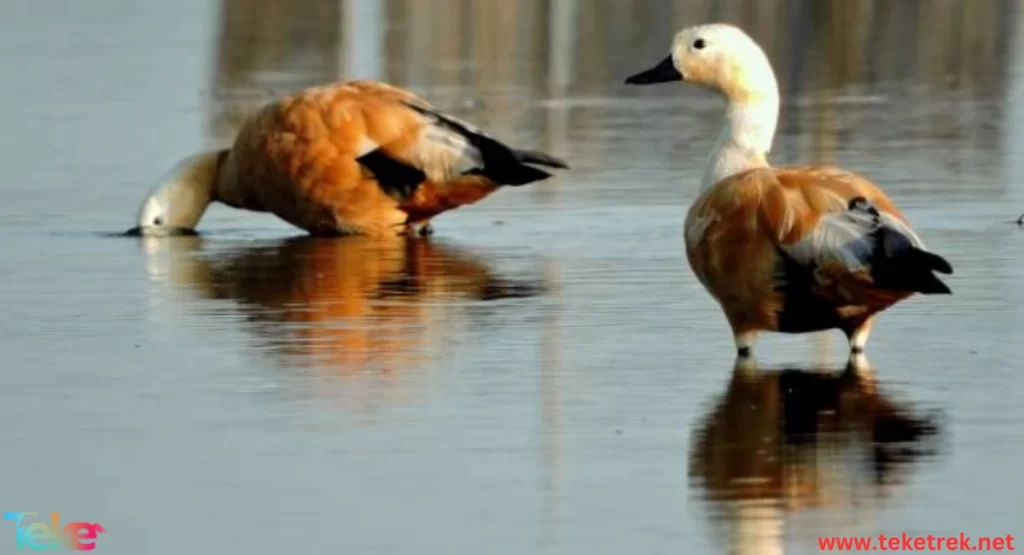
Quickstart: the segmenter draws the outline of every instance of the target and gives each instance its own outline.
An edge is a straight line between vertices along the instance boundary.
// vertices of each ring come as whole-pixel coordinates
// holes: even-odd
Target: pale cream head
[[[138,213],[137,227],[131,231],[145,235],[166,235],[193,231],[213,199],[217,179],[219,152],[207,152],[187,158],[168,171],[144,201]]]
[[[679,31],[674,39],[669,57],[653,68],[630,77],[626,83],[640,85],[676,81],[683,81],[703,86],[721,93],[734,103],[745,103],[778,100],[778,87],[772,67],[762,48],[746,33],[734,25],[719,23],[692,26]]]
[[[691,27],[680,31],[673,42],[672,59],[686,81],[704,86],[722,92],[731,102],[742,103],[778,100],[778,87],[772,66],[763,50],[752,38],[739,28],[729,24],[710,24]]]
[[[626,84],[643,85],[679,81],[696,84],[718,93],[728,100],[724,125],[710,156],[701,182],[703,191],[728,176],[750,169],[768,166],[767,158],[777,126],[779,105],[779,91],[773,69],[764,51],[749,35],[734,25],[719,23],[697,25],[683,29],[675,36],[670,54],[654,67],[627,78]]]

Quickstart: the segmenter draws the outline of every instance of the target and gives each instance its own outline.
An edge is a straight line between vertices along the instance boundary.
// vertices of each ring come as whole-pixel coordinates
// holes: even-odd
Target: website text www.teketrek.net
[[[903,533],[899,535],[886,535],[854,537],[818,537],[818,546],[821,551],[905,551],[909,552],[942,551],[1016,551],[1015,539],[1013,535],[972,537],[962,533],[955,536],[942,536],[938,535],[916,536]]]

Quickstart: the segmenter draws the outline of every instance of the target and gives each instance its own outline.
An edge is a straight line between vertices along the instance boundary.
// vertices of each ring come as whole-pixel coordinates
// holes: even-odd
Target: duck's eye
[[[693,44],[693,47],[698,50],[702,49],[706,46],[706,42],[702,39],[696,39]]]
[[[163,225],[163,219],[160,217],[158,217],[154,219],[153,223],[155,226],[159,226]]]

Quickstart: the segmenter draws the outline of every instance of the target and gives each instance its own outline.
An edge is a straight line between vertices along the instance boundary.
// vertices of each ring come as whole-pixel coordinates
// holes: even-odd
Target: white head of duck
[[[685,28],[675,36],[670,54],[655,66],[626,79],[627,84],[646,85],[679,81],[699,85],[722,95],[727,100],[726,122],[714,148],[701,187],[706,189],[723,178],[748,169],[768,166],[767,155],[770,150],[777,126],[779,106],[779,89],[773,69],[764,51],[747,33],[732,24],[712,23]]]
[[[128,234],[156,235],[192,234],[194,229],[213,200],[220,166],[226,151],[200,153],[183,160],[165,174],[144,200],[137,215],[137,227],[130,230]]]

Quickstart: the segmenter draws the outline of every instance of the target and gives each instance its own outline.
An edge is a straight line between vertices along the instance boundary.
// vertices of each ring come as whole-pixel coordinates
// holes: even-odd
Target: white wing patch
[[[865,210],[848,210],[824,215],[814,229],[798,242],[782,248],[799,263],[820,265],[838,261],[851,271],[857,271],[870,267],[877,240],[874,234],[889,220],[899,221],[882,213],[880,218]],[[906,227],[902,225],[896,228],[901,234]]]
[[[361,157],[379,148],[381,146],[371,140],[364,134],[360,139],[355,158]]]
[[[450,174],[461,174],[477,168],[481,168],[483,163],[481,154],[475,147],[471,145],[466,137],[450,129],[432,123],[425,127],[420,140],[422,149],[435,151],[435,155],[443,158]]]
[[[883,225],[897,231],[904,236],[908,238],[913,246],[922,250],[927,250],[923,241],[912,229],[900,220],[885,212],[880,212],[881,220]]]
[[[457,176],[483,167],[483,159],[479,150],[470,143],[466,136],[453,129],[427,111],[416,110],[424,123],[420,136],[406,154],[410,162],[420,168],[433,182],[445,182]],[[446,114],[445,117],[463,125],[472,132],[483,134],[474,126]]]

